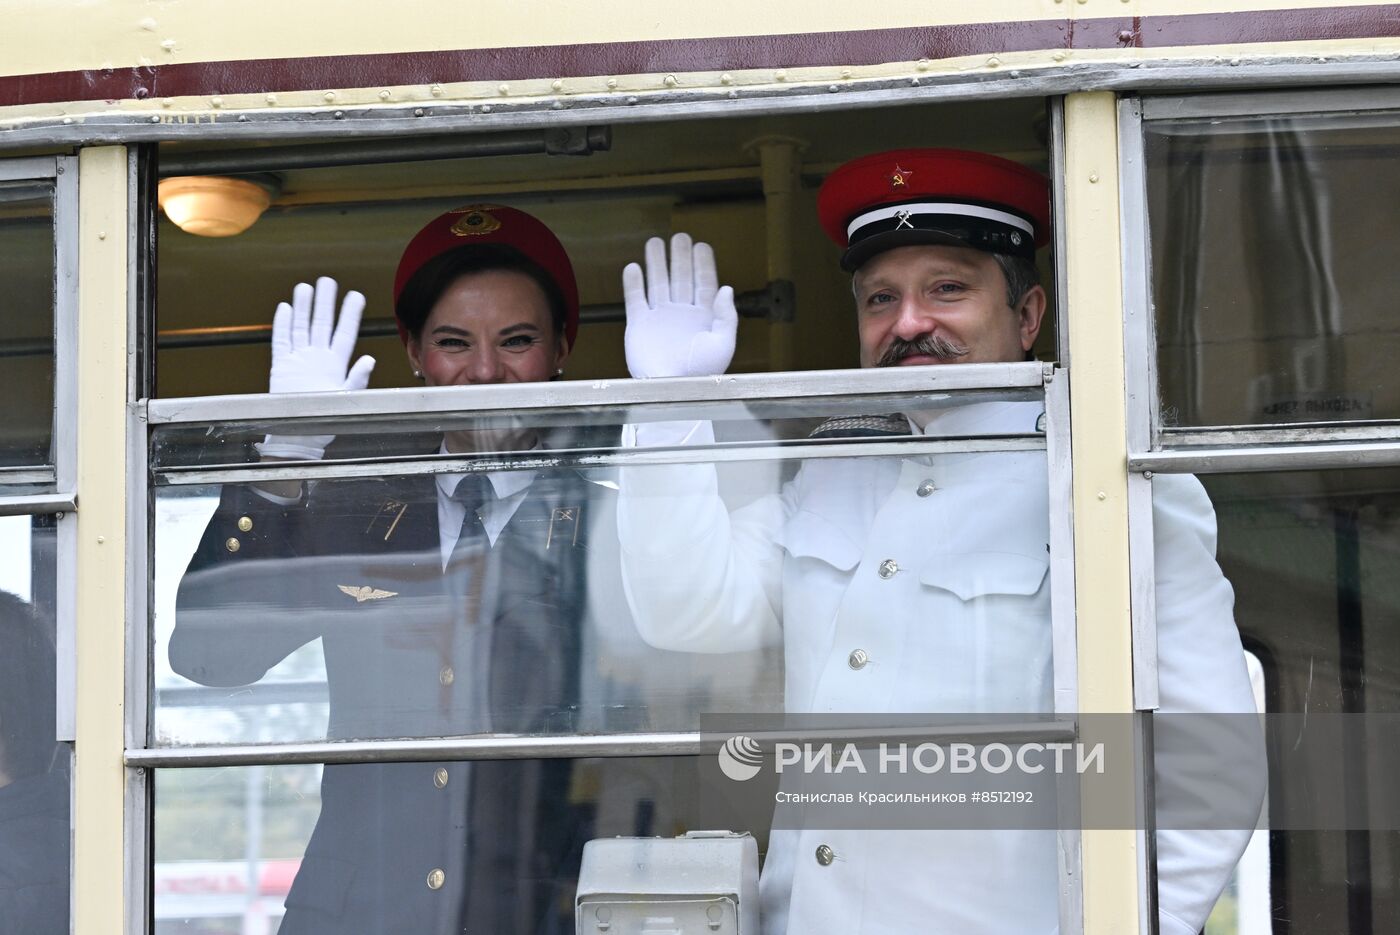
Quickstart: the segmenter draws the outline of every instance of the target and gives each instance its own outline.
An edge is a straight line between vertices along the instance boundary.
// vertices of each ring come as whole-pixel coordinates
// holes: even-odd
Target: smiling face
[[[1037,285],[1021,297],[1016,308],[1008,307],[1006,278],[992,254],[961,246],[919,245],[894,248],[870,258],[854,274],[861,367],[944,363],[1003,362],[1023,360],[1036,339],[1047,301],[1043,289]]]
[[[462,275],[446,288],[431,309],[419,334],[408,339],[406,346],[413,368],[422,372],[426,386],[533,382],[551,379],[567,358],[569,350],[566,340],[555,330],[547,298],[538,284],[524,273],[506,270],[490,270]]]

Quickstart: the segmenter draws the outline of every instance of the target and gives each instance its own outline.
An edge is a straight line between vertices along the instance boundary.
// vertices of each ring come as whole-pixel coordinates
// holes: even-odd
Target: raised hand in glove
[[[365,389],[375,362],[371,356],[362,356],[350,367],[349,362],[358,334],[365,298],[357,291],[346,292],[337,322],[335,311],[337,284],[333,278],[319,277],[314,288],[305,282],[294,287],[291,305],[280,303],[274,315],[272,339],[272,362],[269,383],[270,393],[316,392]],[[308,460],[320,459],[335,436],[269,436],[256,447],[264,458]]]
[[[634,262],[623,270],[623,288],[626,313],[625,350],[629,372],[635,378],[717,375],[724,373],[733,356],[738,319],[731,287],[719,287],[713,251],[707,243],[692,243],[689,234],[677,233],[671,240],[671,262],[668,275],[665,244],[658,238],[650,238],[645,247],[646,272],[644,281],[642,269]]]

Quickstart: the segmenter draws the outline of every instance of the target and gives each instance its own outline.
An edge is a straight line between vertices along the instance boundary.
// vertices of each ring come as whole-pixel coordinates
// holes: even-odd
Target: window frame
[[[694,739],[685,735],[632,735],[633,743],[556,738],[460,739],[352,744],[333,742],[276,747],[154,748],[149,743],[152,667],[149,558],[152,553],[150,437],[156,426],[299,416],[310,418],[523,409],[568,405],[772,398],[955,388],[1042,387],[1047,411],[1046,444],[1051,501],[1071,502],[1073,465],[1069,441],[1069,327],[1065,311],[1064,106],[1061,98],[1048,98],[1052,192],[1056,209],[1053,254],[1058,365],[1027,363],[967,366],[936,374],[850,370],[737,375],[724,380],[618,381],[605,384],[374,390],[348,394],[308,394],[295,400],[266,394],[178,399],[138,398],[131,406],[128,437],[132,542],[144,545],[128,572],[133,615],[129,618],[127,739],[128,921],[134,933],[149,923],[152,868],[149,835],[154,806],[149,793],[151,769],[281,762],[346,762],[369,753],[386,758],[428,759],[448,752],[463,757],[539,755],[662,754],[694,749]],[[1051,590],[1056,714],[1077,718],[1078,704],[1073,518],[1068,510],[1051,510]],[[685,117],[775,114],[832,106],[825,89],[809,88],[762,100],[681,105],[662,102],[628,107],[625,123]],[[1060,931],[1070,933],[1084,930],[1080,831],[1076,825],[1059,831]],[[1023,92],[1014,96],[977,89],[938,93],[937,89],[905,87],[843,95],[842,109],[909,103],[1042,95]],[[617,120],[621,115],[612,106],[568,114],[495,114],[489,122],[470,121],[473,130],[491,130]],[[251,480],[257,471],[314,476],[336,466],[267,469],[251,465],[232,469],[225,479]],[[327,127],[295,118],[278,126],[278,138],[294,137],[299,124],[307,140],[322,139]],[[436,130],[461,129],[461,116],[417,121]],[[132,322],[145,320],[133,298]],[[190,129],[208,135],[215,127],[193,124]],[[248,128],[223,126],[246,138]],[[133,254],[138,246],[137,231],[132,232]],[[131,191],[136,199],[137,181],[133,173]]]

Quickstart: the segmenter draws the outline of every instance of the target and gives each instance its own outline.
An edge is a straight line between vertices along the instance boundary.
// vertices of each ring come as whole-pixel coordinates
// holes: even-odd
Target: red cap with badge
[[[565,303],[565,336],[572,347],[579,325],[579,300],[577,284],[569,257],[555,234],[539,220],[519,209],[491,204],[474,204],[453,209],[432,220],[415,235],[403,252],[395,275],[393,296],[396,309],[405,286],[424,265],[439,256],[457,248],[488,244],[511,247],[538,266],[558,287]],[[406,329],[399,321],[400,337],[407,341]]]
[[[920,244],[956,245],[1033,259],[1036,247],[1048,243],[1050,230],[1048,180],[1042,175],[1015,162],[982,153],[948,149],[903,149],[868,155],[843,164],[827,177],[818,193],[818,213],[824,230],[844,251],[840,265],[852,272],[875,254],[900,246]]]

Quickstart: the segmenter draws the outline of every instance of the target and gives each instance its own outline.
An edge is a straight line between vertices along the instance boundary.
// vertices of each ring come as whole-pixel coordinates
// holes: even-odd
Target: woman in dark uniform
[[[246,685],[309,640],[322,639],[330,701],[328,736],[333,739],[448,736],[479,733],[566,733],[590,727],[579,703],[580,646],[586,605],[587,515],[609,491],[571,470],[416,476],[227,487],[181,584],[169,654],[174,671],[207,685]],[[326,766],[320,817],[286,904],[281,933],[544,933],[572,930],[568,908],[586,822],[569,800],[570,766],[566,760]],[[395,280],[395,314],[415,373],[429,386],[540,381],[560,375],[578,327],[578,296],[571,265],[557,238],[538,220],[514,208],[478,204],[446,213],[426,225],[405,249]],[[302,283],[274,318],[272,392],[364,388],[374,361],[365,357],[348,367],[364,299],[350,292],[334,322],[335,282],[321,279],[314,290]],[[527,430],[487,433],[478,430],[447,433],[439,451],[526,450],[546,442]],[[264,460],[320,458],[331,438],[273,436],[257,446]]]

